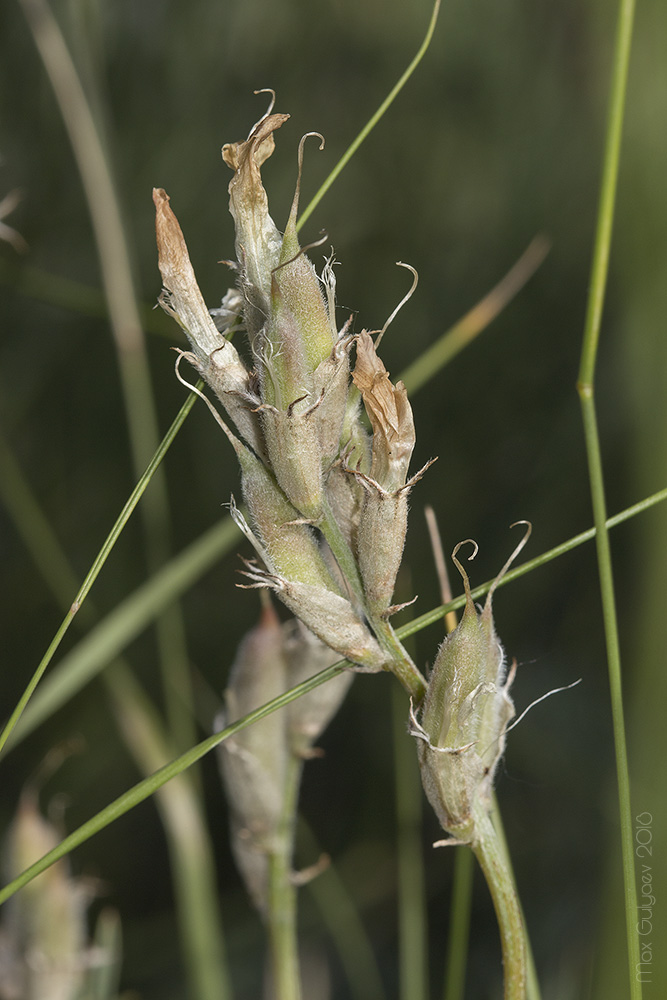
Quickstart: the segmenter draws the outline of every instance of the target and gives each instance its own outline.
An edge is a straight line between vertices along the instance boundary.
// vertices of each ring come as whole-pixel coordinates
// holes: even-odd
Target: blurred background
[[[431,47],[416,74],[308,221],[300,235],[308,243],[325,230],[336,251],[340,324],[352,313],[355,328],[380,328],[409,285],[396,260],[407,261],[419,271],[419,288],[383,338],[383,358],[393,378],[500,280],[537,233],[547,235],[552,249],[535,276],[487,331],[412,397],[418,436],[414,470],[436,454],[440,458],[414,491],[400,599],[420,596],[403,621],[440,603],[422,509],[429,502],[437,511],[446,552],[465,536],[479,541],[473,585],[493,577],[516,542],[508,526],[521,517],[534,523],[527,559],[591,526],[592,518],[576,382],[595,218],[616,5],[590,0],[445,2]],[[263,173],[273,217],[284,226],[294,189],[298,138],[318,129],[327,148],[305,147],[303,206],[414,56],[429,21],[430,3],[393,0],[53,0],[53,8],[93,109],[113,174],[146,332],[145,343],[161,438],[187,396],[174,375],[172,345],[183,345],[179,329],[153,307],[159,292],[151,188],[164,187],[172,198],[208,306],[217,305],[227,288],[233,238],[221,144],[243,139],[267,106],[262,86],[277,90],[276,110],[292,114]],[[124,397],[88,205],[58,105],[19,0],[0,4],[0,197],[20,188],[21,202],[4,221],[26,239],[27,251],[0,242],[0,402],[4,484],[20,470],[81,582],[138,477],[133,464]],[[514,694],[519,710],[548,689],[582,678],[581,686],[539,705],[511,735],[498,791],[545,997],[627,997],[614,756],[595,553],[590,543],[497,593],[495,622],[508,654],[520,663]],[[611,272],[598,367],[597,394],[610,514],[667,485],[667,197],[667,10],[656,0],[638,5]],[[378,962],[387,999],[398,996],[392,678],[363,676],[321,741],[326,755],[306,767],[301,810],[357,905]],[[621,632],[634,812],[652,814],[655,886],[667,884],[665,784],[667,514],[660,506],[614,530],[612,540]],[[186,996],[164,834],[152,799],[76,850],[71,866],[102,884],[92,911],[111,904],[121,915],[124,940],[123,987],[148,1000]],[[93,589],[92,598],[102,619],[134,595],[155,570],[219,522],[238,480],[232,451],[204,407],[196,405],[163,463],[170,505],[150,554],[140,511],[136,511]],[[1,830],[8,828],[22,789],[51,747],[76,736],[81,748],[45,783],[41,804],[66,795],[61,830],[73,830],[141,777],[121,738],[104,686],[95,678],[2,760]],[[32,556],[6,498],[0,507],[1,715],[8,716],[53,636],[76,589],[55,596],[44,578],[47,543],[37,538]],[[186,670],[194,679],[200,739],[212,722],[237,643],[259,614],[257,595],[237,589],[240,538],[180,595]],[[262,932],[231,862],[223,798],[213,758],[200,766],[233,981],[239,998],[260,995]],[[431,996],[441,996],[454,853],[430,849],[438,824],[425,808],[423,836],[430,924]],[[468,997],[499,996],[497,932],[485,885],[475,880]],[[326,997],[353,996],[314,898],[304,889],[301,916],[306,954]],[[162,708],[158,642],[148,626],[122,651],[145,691]],[[436,624],[411,639],[411,653],[425,670],[444,633]],[[659,996],[667,961],[655,949],[646,997]],[[667,934],[667,901],[657,901],[652,940]],[[60,657],[80,641],[72,628]],[[315,860],[307,844],[298,864]]]

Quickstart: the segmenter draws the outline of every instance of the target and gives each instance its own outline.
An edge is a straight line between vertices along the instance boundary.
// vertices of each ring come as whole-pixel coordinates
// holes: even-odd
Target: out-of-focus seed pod
[[[91,960],[87,934],[86,911],[92,896],[90,888],[85,882],[71,876],[67,860],[63,858],[34,879],[6,904],[0,936],[0,995],[5,1000],[78,1000],[84,981],[85,971]],[[15,818],[8,833],[4,865],[6,877],[12,879],[58,844],[61,838],[53,825],[40,815],[35,792],[27,791],[22,795]]]
[[[509,692],[514,673],[507,675],[505,654],[495,630],[492,609],[492,598],[495,587],[527,540],[530,529],[494,582],[481,613],[472,600],[468,576],[456,557],[463,542],[455,547],[452,558],[463,578],[466,597],[465,610],[457,628],[446,637],[439,650],[429,680],[428,687],[419,722],[414,717],[411,731],[418,741],[417,748],[424,790],[444,830],[459,842],[475,842],[474,810],[477,803],[488,812],[496,768],[504,750],[506,728],[515,711]]]
[[[219,747],[219,759],[231,815],[232,847],[237,864],[253,902],[261,913],[266,913],[270,857],[276,850],[286,789],[288,763],[291,757],[306,758],[311,755],[313,746],[339,707],[354,674],[347,672],[224,741]],[[225,695],[225,710],[216,720],[216,728],[220,730],[334,663],[338,656],[312,634],[301,622],[294,620],[281,624],[272,606],[266,602],[259,623],[241,641],[230,675]]]
[[[231,813],[232,847],[236,861],[250,895],[260,912],[266,909],[268,886],[268,856],[271,852],[281,813],[286,765],[289,751],[285,734],[285,717],[283,712],[275,712],[266,718],[243,730],[220,745],[219,758]],[[225,694],[225,712],[215,721],[218,729],[230,724],[284,692],[287,687],[287,663],[283,649],[283,631],[274,609],[267,603],[257,626],[249,632],[240,644]]]
[[[309,756],[311,749],[338,710],[354,677],[352,672],[346,671],[288,705],[288,732],[291,751],[298,756],[305,757]],[[293,687],[335,663],[338,655],[323,643],[297,620],[284,625],[285,649],[288,665],[288,687]]]

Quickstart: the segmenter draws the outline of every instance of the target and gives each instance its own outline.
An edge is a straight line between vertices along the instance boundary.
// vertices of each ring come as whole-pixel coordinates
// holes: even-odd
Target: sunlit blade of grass
[[[428,941],[424,867],[421,838],[422,792],[414,741],[407,736],[406,725],[408,706],[404,693],[397,684],[391,687],[394,736],[395,785],[399,911],[399,955],[400,997],[404,1000],[427,1000],[429,994],[427,949]]]
[[[614,56],[600,197],[578,383],[585,437],[596,537],[596,543],[606,643],[618,786],[622,851],[630,996],[635,1000],[642,996],[642,983],[635,971],[640,968],[640,948],[637,923],[637,902],[632,811],[624,716],[620,650],[611,554],[607,525],[604,479],[594,396],[594,378],[609,264],[628,73],[634,15],[634,0],[620,0]]]
[[[469,311],[407,367],[399,377],[404,384],[409,394],[413,395],[426,384],[448,363],[496,318],[527,282],[543,261],[549,249],[549,243],[543,236],[538,236],[530,244],[506,275]]]
[[[63,842],[6,886],[0,893],[0,904],[52,864],[154,793],[168,781],[185,770],[216,747],[225,739],[283,707],[336,676],[346,667],[346,661],[340,661],[239,720],[231,726],[201,742],[153,775],[133,787],[67,837]],[[516,569],[508,572],[500,585],[545,564],[595,536],[595,530],[591,529]],[[401,640],[439,619],[450,610],[461,607],[465,601],[462,596],[446,607],[441,606],[398,629],[397,634]],[[614,516],[607,523],[607,528],[620,523],[667,498],[667,489]],[[494,580],[471,592],[474,598],[487,593]]]
[[[513,567],[499,582],[498,587],[502,587],[563,555],[596,537],[596,529],[592,528],[571,538],[567,541],[518,566]],[[397,629],[398,638],[403,639],[438,621],[446,611],[459,609],[465,605],[465,596],[460,596],[446,606],[440,606],[421,615]],[[667,489],[663,489],[607,519],[606,525],[608,529],[616,526],[667,499]],[[485,595],[494,581],[489,581],[471,591],[474,599]]]
[[[440,8],[440,0],[435,0],[426,34],[417,53],[388,95],[361,130],[325,180],[300,216],[297,228],[300,229],[310,216],[326,193],[363,142],[386,112],[409,79],[421,61],[429,46],[434,32]]]
[[[154,455],[146,470],[124,506],[117,520],[94,561],[69,610],[0,736],[0,753],[4,747],[9,737],[22,715],[39,682],[57,650],[73,619],[83,603],[112,550],[115,543],[165,455],[193,405],[196,397],[190,396],[185,402]]]

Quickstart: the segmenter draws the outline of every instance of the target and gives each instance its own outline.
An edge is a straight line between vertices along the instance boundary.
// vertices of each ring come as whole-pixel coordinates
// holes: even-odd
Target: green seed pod
[[[276,712],[224,741],[219,747],[219,759],[231,813],[232,847],[237,864],[253,902],[261,912],[265,912],[268,889],[268,856],[271,852],[281,813],[285,773],[288,755],[284,712]],[[257,626],[249,632],[240,644],[225,694],[225,712],[216,721],[216,728],[221,729],[281,694],[287,689],[287,664],[283,650],[283,635],[280,623],[274,609],[267,603]]]
[[[253,525],[266,552],[265,562],[278,574],[303,583],[320,586],[337,593],[341,592],[323,558],[315,533],[309,524],[305,524],[298,511],[289,501],[271,473],[253,453],[237,441],[236,449],[242,475],[243,494],[249,509]]]
[[[315,522],[321,520],[323,496],[322,455],[319,440],[317,421],[318,402],[308,394],[282,410],[266,403],[261,410],[262,422],[270,463],[280,487],[301,516]]]
[[[302,516],[316,522],[323,517],[323,470],[336,458],[345,411],[348,384],[347,344],[342,347],[328,311],[314,267],[304,254],[298,242],[296,226],[305,135],[299,146],[299,165],[297,185],[278,263],[270,275],[270,303],[257,351],[262,404],[259,408],[270,463],[279,484]]]
[[[444,830],[459,842],[470,843],[475,839],[474,810],[477,803],[488,811],[495,772],[505,746],[505,730],[515,711],[509,693],[513,672],[507,676],[504,650],[496,634],[492,611],[492,597],[497,585],[528,538],[531,528],[494,581],[482,611],[478,611],[472,599],[468,576],[456,556],[464,541],[455,546],[452,557],[463,579],[466,597],[465,611],[457,628],[444,639],[437,656],[431,673],[419,723],[413,715],[411,732],[418,740],[418,755],[424,789]]]
[[[272,589],[291,612],[325,644],[355,665],[361,672],[378,672],[384,668],[385,657],[377,641],[365,622],[350,601],[328,588],[283,577],[273,571],[268,554],[259,544],[239,510],[231,503],[231,513],[236,523],[253,545],[267,567],[263,569],[253,563],[247,563],[248,569],[244,574],[252,583],[245,586]]]

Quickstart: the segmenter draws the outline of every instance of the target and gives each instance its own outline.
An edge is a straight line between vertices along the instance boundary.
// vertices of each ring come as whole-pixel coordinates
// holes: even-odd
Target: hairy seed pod
[[[474,841],[475,834],[473,812],[477,802],[488,811],[495,772],[505,746],[505,730],[515,711],[509,692],[513,674],[507,675],[505,654],[495,630],[492,609],[493,592],[511,562],[527,539],[529,531],[494,582],[482,610],[478,611],[472,599],[468,576],[456,557],[463,541],[455,547],[452,557],[463,579],[466,597],[464,613],[456,629],[446,637],[439,650],[430,677],[419,723],[413,716],[411,733],[418,739],[417,749],[424,790],[444,830],[458,841],[468,843]]]
[[[407,528],[408,496],[411,487],[424,470],[407,482],[408,469],[415,442],[415,431],[412,412],[403,383],[392,384],[385,366],[377,354],[371,336],[364,330],[357,338],[357,360],[352,379],[360,392],[373,429],[370,475],[350,469],[365,491],[358,535],[358,558],[369,606],[374,614],[381,615],[389,609],[402,556]]]

